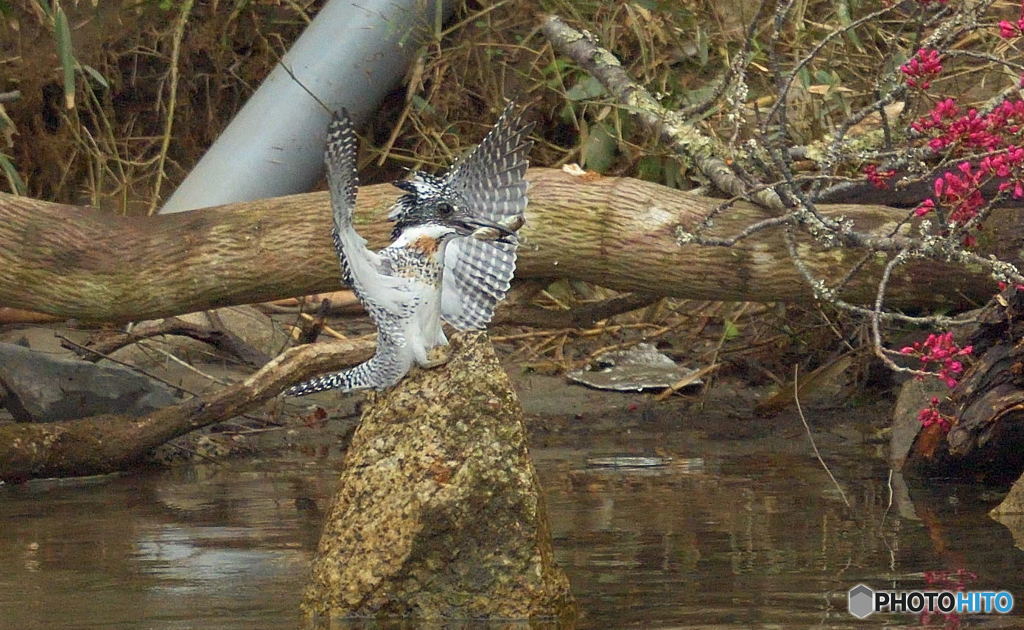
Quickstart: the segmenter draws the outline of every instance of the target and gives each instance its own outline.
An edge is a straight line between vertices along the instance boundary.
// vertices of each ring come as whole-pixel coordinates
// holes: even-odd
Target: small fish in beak
[[[506,239],[510,237],[524,225],[525,221],[522,215],[515,215],[503,219],[497,223],[490,223],[479,221],[483,226],[476,229],[470,234],[472,238],[483,241],[487,241],[510,242]]]

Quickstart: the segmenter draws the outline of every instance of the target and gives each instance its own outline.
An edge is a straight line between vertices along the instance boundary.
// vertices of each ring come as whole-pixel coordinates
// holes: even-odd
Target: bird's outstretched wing
[[[514,104],[509,104],[494,126],[477,147],[451,169],[446,177],[448,186],[465,200],[471,213],[488,221],[499,222],[512,216],[521,215],[527,204],[527,184],[524,178],[528,165],[527,156],[533,142],[527,138],[534,124],[524,122],[522,111],[517,112]],[[442,289],[442,318],[461,330],[484,328],[491,319],[496,305],[508,292],[516,263],[516,244],[460,238],[449,243],[446,250]]]
[[[345,110],[329,124],[325,162],[332,209],[333,225],[332,234],[335,251],[339,258],[344,281],[350,285],[379,329],[383,323],[383,311],[395,312],[408,289],[407,279],[392,276],[383,263],[381,256],[367,248],[366,241],[354,228],[352,217],[355,206],[358,183],[356,163],[357,153],[357,138],[353,124]]]
[[[324,159],[326,168],[333,220],[332,237],[335,250],[340,262],[344,281],[352,286],[361,299],[364,291],[362,285],[380,266],[379,256],[366,247],[366,241],[355,231],[352,218],[356,202],[358,179],[356,164],[357,150],[357,138],[353,124],[345,110],[328,125],[327,142]]]
[[[344,110],[329,126],[325,161],[332,211],[333,225],[332,234],[334,247],[340,262],[343,279],[354,291],[378,327],[379,335],[377,352],[373,358],[356,367],[314,378],[295,385],[284,392],[289,396],[300,396],[339,387],[347,390],[386,386],[394,382],[404,374],[403,367],[393,361],[393,346],[402,343],[400,321],[393,313],[409,310],[404,304],[409,290],[408,280],[390,275],[389,266],[379,254],[368,249],[365,240],[354,229],[352,218],[355,206],[358,184],[356,163],[357,153],[357,138],[352,121]]]

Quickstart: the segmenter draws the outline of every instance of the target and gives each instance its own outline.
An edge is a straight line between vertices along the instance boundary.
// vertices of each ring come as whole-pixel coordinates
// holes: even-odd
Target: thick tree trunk
[[[336,289],[339,284],[338,265],[330,245],[327,193],[311,193],[155,217],[124,217],[0,193],[0,305],[91,321],[129,321]],[[612,288],[699,299],[773,301],[804,300],[811,295],[786,253],[779,230],[768,230],[727,249],[676,244],[676,227],[691,229],[722,202],[633,179],[570,175],[550,168],[530,170],[531,196],[521,251],[518,277],[567,277],[591,281]],[[919,261],[902,268],[889,287],[889,305],[952,305],[988,297],[994,286],[983,273],[927,261]],[[364,186],[359,192],[358,227],[374,247],[382,246],[389,232],[384,213],[398,191],[389,185]],[[987,224],[981,250],[1017,263],[1024,240],[1024,222],[1017,213],[1000,212]],[[848,216],[859,228],[887,236],[907,212],[884,206],[822,206],[825,214]],[[823,277],[841,277],[866,254],[858,250],[838,249],[825,251],[806,242],[801,250],[809,267]],[[712,235],[730,236],[767,215],[752,205],[739,203],[716,219]],[[873,299],[878,265],[867,265],[842,294],[849,300],[863,303]]]

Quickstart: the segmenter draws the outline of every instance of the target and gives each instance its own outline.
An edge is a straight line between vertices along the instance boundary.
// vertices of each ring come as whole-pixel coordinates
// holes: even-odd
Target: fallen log
[[[209,396],[197,396],[179,404],[160,409],[141,417],[110,415],[46,423],[0,425],[0,481],[16,482],[33,478],[87,476],[123,470],[143,460],[149,451],[169,440],[194,430],[238,415],[277,395],[286,387],[298,381],[365,360],[373,353],[374,339],[362,338],[349,341],[306,345],[286,351],[241,382],[221,389]]]
[[[127,217],[0,193],[0,305],[91,321],[126,322],[338,289],[339,268],[330,244],[328,196],[322,192],[248,202],[170,215]],[[572,277],[620,290],[698,299],[754,301],[806,301],[811,294],[787,254],[779,228],[761,232],[728,249],[676,243],[676,228],[693,229],[722,202],[630,178],[572,175],[552,169],[530,169],[531,192],[517,275],[522,278]],[[888,285],[887,302],[890,306],[957,307],[989,297],[995,286],[982,271],[922,260],[904,266]],[[1024,220],[1019,213],[997,212],[986,225],[979,251],[1019,264],[1024,238]],[[356,215],[359,229],[375,248],[385,244],[389,231],[384,212],[399,191],[388,184],[362,187]],[[819,208],[825,215],[850,217],[859,230],[889,236],[907,212],[882,206],[835,205]],[[841,277],[861,262],[867,252],[846,248],[824,250],[806,238],[799,250],[809,268],[822,277]],[[717,217],[709,236],[731,237],[768,214],[751,204],[739,203]],[[867,263],[840,294],[849,301],[867,304],[874,299],[880,268]]]

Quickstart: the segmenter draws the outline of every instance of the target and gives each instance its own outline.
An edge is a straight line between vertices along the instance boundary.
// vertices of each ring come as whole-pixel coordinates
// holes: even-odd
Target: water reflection
[[[889,483],[887,470],[869,447],[849,442],[819,443],[852,505],[848,509],[797,433],[731,441],[710,441],[681,430],[645,433],[634,430],[629,436],[568,435],[534,448],[547,500],[558,560],[569,574],[582,611],[579,627],[708,628],[801,627],[846,628],[855,624],[846,611],[846,589],[859,582],[886,589],[962,583],[973,589],[1010,589],[1021,602],[1022,555],[1007,529],[985,515],[992,501],[962,488],[907,488]],[[0,489],[0,628],[289,628],[302,624],[296,610],[339,459],[336,450],[289,454],[271,460],[251,459],[71,482],[40,482]],[[622,455],[648,455],[667,463],[655,466],[594,465]],[[1021,627],[1024,617],[965,619],[960,627]],[[921,627],[921,619],[889,615],[888,627]],[[934,628],[953,623],[939,618],[928,623]]]

